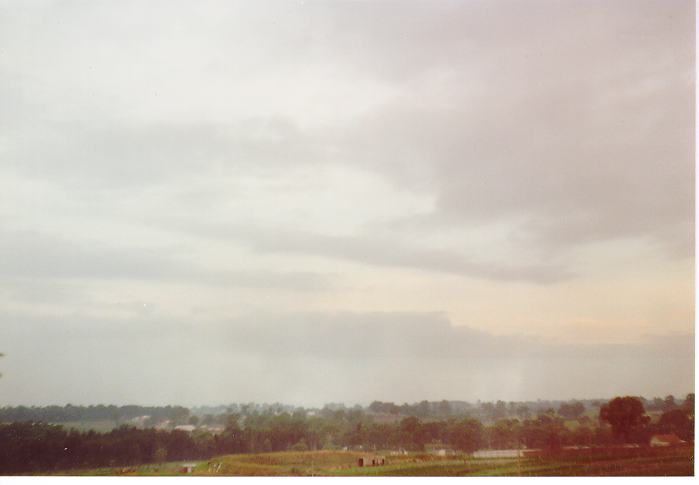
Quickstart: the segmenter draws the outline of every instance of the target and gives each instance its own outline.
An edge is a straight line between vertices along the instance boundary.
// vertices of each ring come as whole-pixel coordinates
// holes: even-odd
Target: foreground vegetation
[[[196,476],[689,476],[693,475],[693,449],[690,445],[661,449],[612,447],[582,450],[567,450],[523,458],[477,459],[462,455],[445,458],[427,454],[411,453],[406,455],[386,456],[386,465],[374,467],[357,467],[358,458],[366,455],[359,452],[343,451],[287,452],[222,456],[210,460],[195,462],[192,474]],[[111,468],[65,471],[61,475],[87,475],[174,476],[187,474],[180,462],[167,463],[128,468]]]
[[[616,398],[598,407],[598,419],[592,420],[581,403],[572,403],[559,408],[540,411],[536,417],[529,419],[507,417],[486,423],[469,416],[451,416],[441,419],[381,413],[385,403],[373,403],[374,410],[370,413],[360,409],[325,409],[319,413],[269,411],[227,415],[225,427],[218,428],[189,426],[184,429],[161,429],[123,425],[106,432],[87,431],[34,421],[18,422],[0,425],[0,474],[52,473],[62,470],[91,469],[129,469],[152,463],[149,470],[170,470],[182,461],[206,460],[225,455],[265,457],[265,453],[324,451],[322,455],[298,455],[326,461],[332,457],[343,463],[354,456],[337,450],[392,450],[411,453],[412,467],[424,468],[428,459],[419,454],[442,448],[447,454],[461,453],[461,458],[444,469],[445,463],[439,462],[439,474],[466,474],[465,457],[479,449],[513,449],[544,450],[551,459],[560,459],[565,448],[574,447],[614,449],[623,444],[633,443],[646,450],[654,434],[671,434],[674,443],[692,443],[694,439],[694,395],[690,394],[681,405],[673,404],[654,419],[647,415],[640,399],[628,396]],[[236,466],[245,463],[247,473],[255,474],[260,464],[241,457]],[[303,461],[279,472],[292,474],[304,474]],[[187,415],[176,408],[168,408],[168,413]],[[403,465],[405,460],[396,458],[391,466]],[[218,463],[218,469],[227,469],[227,461]],[[361,473],[384,473],[364,468]],[[97,415],[109,408],[91,410]],[[72,409],[66,417],[75,417]],[[542,465],[531,462],[538,470]],[[330,474],[344,472],[325,470]],[[402,474],[401,467],[395,473]]]

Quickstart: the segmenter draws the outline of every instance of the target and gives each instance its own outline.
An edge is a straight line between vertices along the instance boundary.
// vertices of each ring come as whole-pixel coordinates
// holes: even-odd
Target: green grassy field
[[[617,449],[570,451],[538,457],[494,459],[474,459],[466,456],[444,457],[422,454],[392,456],[385,454],[386,462],[385,466],[369,467],[357,467],[357,458],[367,455],[359,452],[329,451],[305,452],[290,452],[223,456],[204,461],[184,461],[129,467],[66,471],[56,474],[65,475],[111,476],[116,475],[147,476],[168,476],[185,475],[181,466],[184,462],[197,464],[192,475],[199,476],[441,476],[693,476],[693,447],[678,447],[670,449]]]
[[[52,423],[62,426],[66,429],[74,429],[82,432],[92,430],[103,433],[108,432],[119,425],[113,420],[96,420],[94,421],[71,421]]]

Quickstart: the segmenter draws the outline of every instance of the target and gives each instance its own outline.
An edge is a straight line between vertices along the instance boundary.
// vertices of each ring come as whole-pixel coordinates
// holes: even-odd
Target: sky
[[[0,405],[131,403],[199,405],[250,401],[318,405],[328,402],[596,398],[620,395],[681,396],[694,391],[695,105],[695,5],[685,0],[261,1],[0,1],[0,353]]]

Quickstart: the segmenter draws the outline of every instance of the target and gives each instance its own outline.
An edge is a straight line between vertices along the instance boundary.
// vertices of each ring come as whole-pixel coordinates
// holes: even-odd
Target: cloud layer
[[[64,392],[56,379],[80,359],[100,361],[99,372],[79,374],[100,399],[132,399],[152,388],[151,400],[194,400],[166,370],[165,362],[183,376],[211,375],[205,395],[213,399],[321,400],[366,398],[407,399],[438,398],[451,388],[464,398],[600,395],[621,392],[661,394],[689,391],[692,356],[682,342],[694,333],[694,165],[695,5],[690,0],[534,1],[277,2],[81,2],[49,1],[0,3],[0,305],[0,328],[7,332],[7,375],[26,376],[33,386],[2,378],[0,394],[24,402],[80,397],[78,379]],[[229,382],[241,392],[230,394],[218,375],[239,369],[248,375],[269,375],[269,395],[238,376]],[[51,355],[63,365],[52,370],[42,361],[46,376],[14,366]],[[118,361],[118,347],[134,353],[114,371],[102,355]],[[114,394],[99,376],[110,376],[119,383]],[[386,376],[367,385],[363,375]],[[50,347],[71,349],[69,359]],[[23,335],[15,322],[27,322]]]
[[[426,397],[469,400],[604,397],[625,393],[651,395],[657,393],[657,382],[663,380],[663,391],[681,395],[692,388],[694,349],[691,335],[640,336],[625,344],[561,344],[530,337],[498,336],[469,328],[452,326],[443,316],[423,314],[346,314],[258,315],[222,322],[166,322],[146,316],[137,320],[81,321],[76,318],[47,320],[16,318],[2,330],[2,340],[13,350],[2,363],[8,402],[16,404],[62,402],[82,403],[107,402],[183,403],[194,404],[248,401],[283,401],[312,405],[338,401],[367,403],[376,398],[412,402]],[[40,352],[43,358],[35,360],[34,353]]]

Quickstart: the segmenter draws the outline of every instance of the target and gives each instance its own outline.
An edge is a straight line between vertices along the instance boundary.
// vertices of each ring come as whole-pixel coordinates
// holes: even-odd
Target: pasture
[[[66,429],[72,429],[83,432],[92,430],[101,433],[106,433],[119,426],[115,420],[84,420],[82,421],[67,421],[52,423],[53,424],[62,426]]]
[[[64,471],[56,474],[64,475],[199,476],[692,476],[694,472],[694,449],[690,446],[668,448],[615,448],[575,450],[543,454],[521,458],[477,459],[462,455],[446,457],[415,453],[395,456],[383,453],[387,460],[385,466],[367,467],[357,467],[357,459],[367,453],[344,451],[287,452],[220,456],[208,460],[190,462],[196,465],[191,475],[186,474],[182,468],[183,461],[130,467]]]

